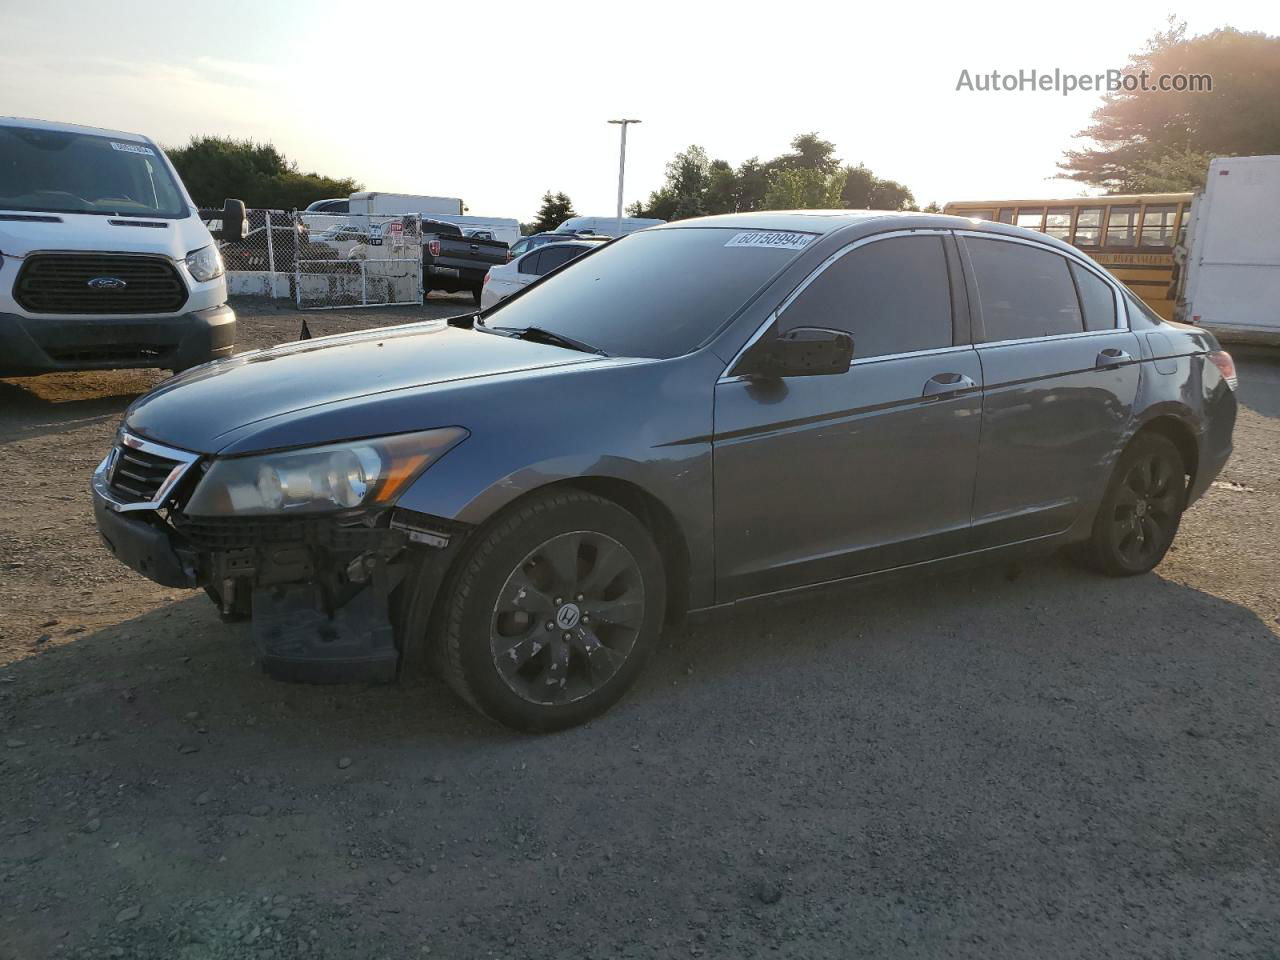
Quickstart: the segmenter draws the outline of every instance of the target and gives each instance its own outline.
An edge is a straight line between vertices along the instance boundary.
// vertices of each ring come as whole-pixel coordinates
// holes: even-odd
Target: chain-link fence
[[[296,217],[298,235],[305,238],[296,261],[295,293],[298,306],[321,309],[421,303],[423,298],[420,216],[414,215],[390,216],[363,215],[342,217],[331,214],[298,213]]]
[[[319,309],[420,303],[422,299],[422,258],[420,218],[416,216],[362,216],[252,209],[247,211],[248,231],[244,239],[219,242],[226,269],[228,293],[293,299],[299,306]],[[201,215],[215,218],[214,210]],[[206,220],[216,229],[217,220]]]

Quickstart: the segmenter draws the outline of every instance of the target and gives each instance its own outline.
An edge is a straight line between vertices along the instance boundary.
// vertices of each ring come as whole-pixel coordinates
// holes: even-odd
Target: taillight
[[[482,286],[487,285],[488,281],[489,283],[490,276],[489,272],[486,272],[482,282]]]
[[[428,251],[430,256],[436,257],[440,255],[441,249],[441,242],[437,239],[433,239],[428,242]]]
[[[1234,361],[1229,353],[1222,350],[1209,352],[1208,358],[1218,369],[1229,387],[1234,391],[1238,386],[1238,378]]]

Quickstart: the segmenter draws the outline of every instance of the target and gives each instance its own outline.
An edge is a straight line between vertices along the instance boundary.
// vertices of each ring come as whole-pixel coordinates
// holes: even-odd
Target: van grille
[[[15,300],[30,313],[102,315],[177,313],[185,304],[189,295],[184,283],[171,261],[157,257],[90,254],[37,254],[27,258],[19,274],[14,291]],[[111,279],[123,283],[91,286],[91,281]]]
[[[152,502],[156,499],[156,495],[174,469],[184,465],[179,461],[166,458],[124,445],[119,445],[114,465],[108,478],[108,484],[113,492],[125,502],[136,503]]]

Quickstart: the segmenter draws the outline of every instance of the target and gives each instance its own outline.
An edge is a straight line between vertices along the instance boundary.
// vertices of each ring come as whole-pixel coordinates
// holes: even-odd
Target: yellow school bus
[[[1053,200],[979,201],[948,202],[943,213],[1011,224],[1043,232],[1075,245],[1109,270],[1164,319],[1173,319],[1175,275],[1173,250],[1181,240],[1188,221],[1192,193],[1171,193],[1165,194],[1121,195]]]

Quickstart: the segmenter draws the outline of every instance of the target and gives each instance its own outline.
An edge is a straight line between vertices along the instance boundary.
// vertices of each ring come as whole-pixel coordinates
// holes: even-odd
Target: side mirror
[[[244,239],[248,233],[248,224],[246,208],[243,201],[231,199],[225,199],[221,218],[222,226],[219,232],[219,239],[226,241],[236,241]]]
[[[813,327],[797,327],[771,339],[763,340],[752,349],[734,371],[738,375],[766,379],[786,377],[842,374],[849,370],[853,355],[853,341],[850,335],[842,331]]]

